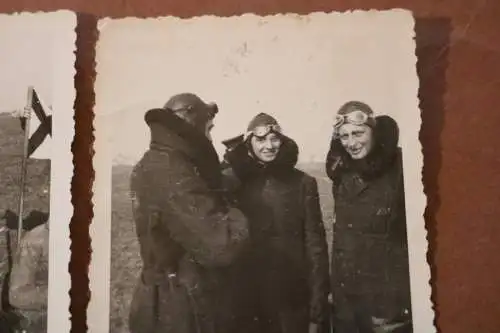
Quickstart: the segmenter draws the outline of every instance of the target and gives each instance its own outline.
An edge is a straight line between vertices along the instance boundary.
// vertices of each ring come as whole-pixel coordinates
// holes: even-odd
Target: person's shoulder
[[[192,166],[190,160],[181,154],[167,150],[155,150],[149,149],[136,164],[133,169],[132,178],[151,174],[155,175],[161,173],[163,179],[169,179],[164,175],[169,175],[190,170]]]
[[[159,163],[169,159],[170,155],[169,151],[161,151],[152,149],[148,149],[142,156],[140,160],[134,165],[134,170],[147,170],[147,169],[157,165],[161,165]]]
[[[301,170],[303,181],[309,183],[315,183],[317,182],[315,177],[306,172],[302,171]]]
[[[397,147],[395,152],[394,163],[394,167],[398,170],[403,168],[403,152],[401,147]]]
[[[401,160],[403,156],[403,152],[402,148],[398,146],[396,149],[396,154],[398,158],[399,159]]]
[[[313,186],[317,185],[317,181],[316,178],[307,172],[303,170],[297,169],[299,168],[294,168],[293,171],[295,177],[301,181],[301,183],[307,186]]]

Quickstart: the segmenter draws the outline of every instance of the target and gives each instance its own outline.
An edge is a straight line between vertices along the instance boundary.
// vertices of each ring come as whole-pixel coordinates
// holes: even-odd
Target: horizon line
[[[307,164],[314,164],[325,163],[325,161],[321,160],[299,161],[296,163],[296,165]],[[119,166],[128,167],[133,167],[138,161],[137,162],[129,163],[112,163],[112,167],[121,167]]]

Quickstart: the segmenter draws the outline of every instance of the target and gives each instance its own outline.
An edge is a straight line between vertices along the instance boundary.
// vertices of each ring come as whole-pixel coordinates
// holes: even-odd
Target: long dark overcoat
[[[234,309],[237,309],[235,332],[247,332],[306,333],[310,322],[324,324],[329,286],[328,263],[328,253],[316,179],[295,168],[297,162],[298,150],[296,143],[287,137],[283,137],[283,142],[276,160],[268,165],[259,164],[256,159],[249,156],[248,146],[244,143],[226,155],[232,170],[241,182],[236,195],[239,205],[249,220],[250,236],[251,245],[239,261],[239,274],[235,285],[239,291]]]
[[[333,181],[333,193],[335,204],[335,216],[332,258],[332,285],[336,322],[336,333],[373,333],[372,317],[386,320],[390,322],[411,322],[411,306],[404,187],[401,149],[397,145],[399,135],[397,125],[392,119],[384,115],[377,119],[375,132],[376,147],[366,160],[357,162],[350,159],[338,140],[333,140],[327,161],[327,173]],[[411,325],[407,324],[400,332],[411,332]]]
[[[146,121],[151,129],[151,141],[150,148],[135,167],[131,179],[131,192],[134,204],[134,216],[143,264],[143,268],[134,293],[130,311],[129,326],[132,333],[166,332],[173,333],[219,333],[227,331],[219,317],[229,309],[221,308],[219,301],[224,284],[225,271],[237,255],[248,236],[247,221],[241,211],[228,206],[220,190],[221,171],[219,161],[211,143],[199,132],[182,120],[162,109],[153,109],[146,114]]]

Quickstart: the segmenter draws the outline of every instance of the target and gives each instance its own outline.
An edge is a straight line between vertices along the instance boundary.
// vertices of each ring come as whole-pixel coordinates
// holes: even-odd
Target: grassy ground
[[[118,166],[113,169],[112,210],[112,230],[111,275],[110,333],[128,333],[127,325],[129,306],[134,286],[141,268],[141,262],[139,256],[139,250],[132,218],[131,205],[127,195],[129,178],[131,167],[127,166]],[[333,216],[333,204],[330,185],[322,171],[322,165],[310,165],[302,166],[302,169],[317,178],[321,199],[321,204],[324,217],[325,227],[327,231],[328,243],[331,244]]]
[[[18,119],[6,114],[0,114],[0,213],[7,209],[11,209],[17,213],[20,187],[20,182],[24,134],[20,127]],[[47,211],[49,207],[48,195],[42,196],[41,191],[42,187],[49,182],[50,174],[50,160],[42,160],[28,159],[26,184],[25,187],[25,212],[35,209]]]
[[[5,221],[1,219],[5,211],[9,209],[17,214],[20,189],[20,182],[24,134],[20,126],[19,119],[13,117],[7,114],[0,114],[0,228],[5,227]],[[44,212],[48,212],[49,208],[49,195],[42,195],[42,187],[49,182],[50,172],[50,160],[28,160],[25,190],[24,213],[26,214],[35,209]],[[4,274],[8,271],[6,232],[0,233],[0,288]],[[12,244],[15,248],[16,231],[10,232],[14,243]]]

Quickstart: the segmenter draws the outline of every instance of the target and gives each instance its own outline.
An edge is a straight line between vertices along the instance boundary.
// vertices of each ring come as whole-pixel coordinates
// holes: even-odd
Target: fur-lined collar
[[[387,170],[396,160],[400,152],[400,148],[398,147],[399,129],[395,120],[389,116],[385,115],[376,117],[376,127],[374,128],[375,142],[374,148],[364,160],[353,160],[343,147],[339,139],[332,139],[326,162],[326,170],[328,177],[334,181],[344,173],[349,172],[357,173],[363,180],[370,180],[379,176]]]
[[[164,109],[150,109],[145,116],[145,120],[151,131],[151,136],[150,149],[160,151],[173,151],[181,154],[195,165],[201,175],[209,184],[213,188],[219,188],[221,183],[220,164],[219,158],[213,145],[205,135],[191,125],[175,115]]]

